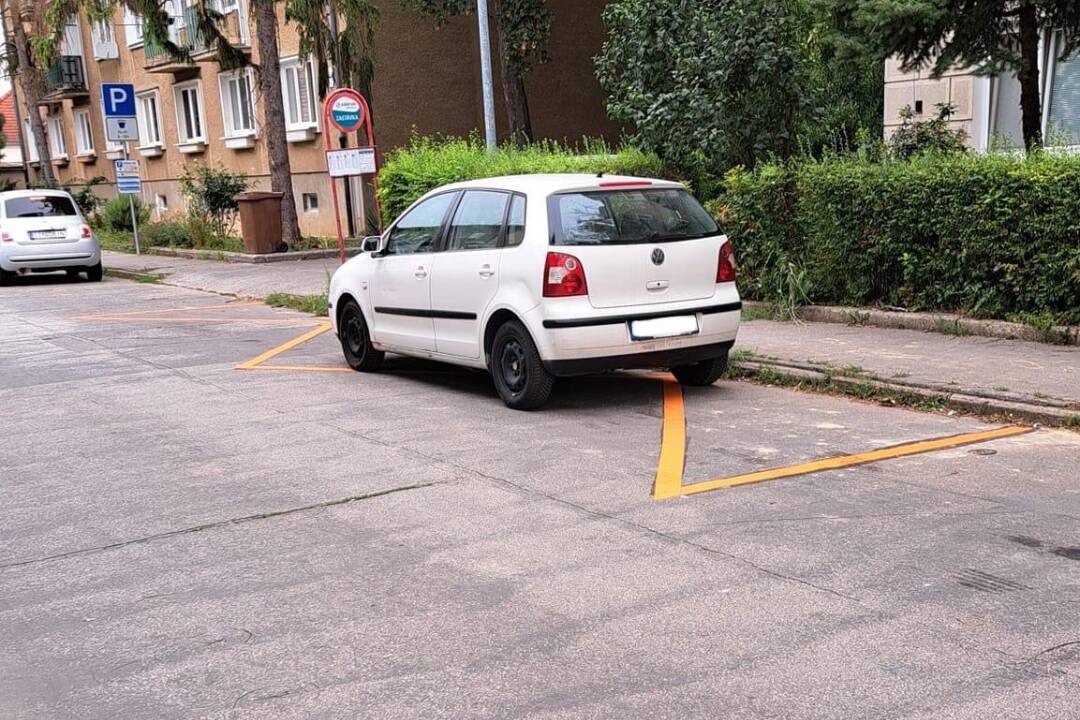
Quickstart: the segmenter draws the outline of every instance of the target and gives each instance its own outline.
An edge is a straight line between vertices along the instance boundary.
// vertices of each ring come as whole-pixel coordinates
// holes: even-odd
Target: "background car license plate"
[[[37,231],[33,233],[33,239],[39,239],[43,240],[48,239],[62,239],[66,237],[66,230],[47,230],[45,231]]]
[[[691,335],[699,332],[697,315],[686,315],[642,320],[635,320],[630,322],[630,332],[632,340],[646,340]]]

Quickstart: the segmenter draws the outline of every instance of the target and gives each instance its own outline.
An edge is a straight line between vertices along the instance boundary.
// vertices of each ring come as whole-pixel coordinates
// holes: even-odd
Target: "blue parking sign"
[[[102,83],[101,90],[105,118],[115,117],[132,118],[136,117],[134,85],[127,83]]]

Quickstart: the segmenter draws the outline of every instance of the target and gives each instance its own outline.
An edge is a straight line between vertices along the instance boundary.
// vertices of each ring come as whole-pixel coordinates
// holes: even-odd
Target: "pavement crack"
[[[272,519],[313,510],[319,510],[372,499],[407,491],[432,487],[438,483],[429,482],[396,487],[369,493],[316,503],[304,506],[255,514],[211,522],[189,527],[95,547],[75,550],[42,557],[0,564],[0,570],[27,566],[105,552],[131,546],[219,528],[238,525],[260,520]]]

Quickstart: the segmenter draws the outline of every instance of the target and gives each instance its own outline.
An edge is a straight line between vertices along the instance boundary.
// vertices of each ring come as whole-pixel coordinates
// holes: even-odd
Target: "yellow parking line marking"
[[[345,367],[321,366],[289,365],[260,365],[258,366],[243,369],[266,371],[290,371],[313,372],[340,373],[356,373],[351,368]]]
[[[654,499],[660,499],[677,496],[681,492],[684,468],[686,435],[685,414],[682,387],[676,382],[665,380],[662,385],[663,389],[663,416],[661,442],[661,448],[654,487]]]
[[[258,305],[264,305],[258,301],[241,301],[230,303],[200,306],[187,306],[154,310],[127,311],[123,312],[78,316],[69,319],[76,320],[114,319],[122,317],[131,317],[143,315],[158,314],[187,311],[196,311],[228,309]]]
[[[686,434],[685,406],[681,386],[668,380],[664,385],[664,412],[661,447],[653,495],[656,501],[824,471],[849,467],[947,449],[1030,433],[1036,428],[1025,426],[1006,426],[988,430],[909,442],[869,451],[820,459],[795,465],[752,472],[683,486],[682,481],[685,460]]]
[[[260,365],[331,330],[331,325],[327,322],[301,335],[271,349],[239,365],[235,369],[249,370],[258,369]]]
[[[302,317],[292,318],[259,318],[237,317],[202,317],[198,316],[182,317],[141,317],[119,316],[70,317],[71,320],[88,321],[139,323],[166,324],[219,323],[239,322],[255,325],[303,325],[310,324],[311,319]]]

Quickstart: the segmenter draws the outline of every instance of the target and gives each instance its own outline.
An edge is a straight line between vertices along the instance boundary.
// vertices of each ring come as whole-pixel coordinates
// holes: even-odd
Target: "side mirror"
[[[377,235],[368,236],[363,239],[361,248],[363,252],[371,252],[373,253],[378,251],[381,238]]]

